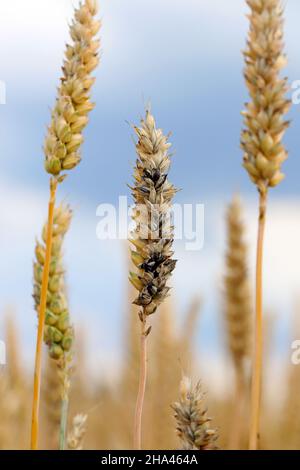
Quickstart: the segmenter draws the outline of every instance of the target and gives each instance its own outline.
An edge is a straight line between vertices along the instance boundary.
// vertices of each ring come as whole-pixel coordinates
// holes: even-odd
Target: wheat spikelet
[[[227,241],[226,264],[226,274],[224,279],[225,289],[225,312],[227,327],[228,344],[235,367],[238,373],[243,373],[245,362],[249,357],[251,349],[251,333],[252,311],[252,305],[248,274],[247,247],[244,238],[244,226],[242,218],[242,209],[239,197],[235,196],[228,208],[226,220],[227,224]]]
[[[193,387],[190,378],[184,377],[181,382],[180,387],[180,400],[172,405],[172,407],[175,412],[175,417],[177,425],[177,432],[182,444],[182,449],[187,450],[216,450],[217,431],[210,427],[210,420],[207,416],[207,411],[204,404],[203,394],[200,383]]]
[[[64,170],[69,170],[77,166],[81,159],[79,149],[83,141],[82,131],[88,122],[88,114],[94,107],[90,100],[91,88],[95,80],[91,74],[98,64],[98,52],[100,41],[94,38],[100,28],[100,22],[94,18],[97,12],[97,2],[93,0],[87,0],[75,10],[75,17],[70,27],[70,33],[73,43],[67,46],[64,63],[62,69],[63,73],[56,103],[52,113],[52,118],[44,145],[45,159],[45,168],[48,173],[57,176]]]
[[[68,438],[68,449],[71,450],[82,450],[82,442],[86,432],[86,427],[87,415],[79,414],[73,418],[72,427],[69,433]]]
[[[250,30],[246,49],[244,53],[246,66],[244,73],[251,100],[246,106],[246,110],[243,112],[245,128],[242,133],[241,140],[241,146],[244,152],[244,166],[248,172],[251,179],[257,186],[261,193],[265,193],[269,187],[273,187],[279,184],[284,177],[280,167],[287,157],[287,153],[282,143],[282,138],[289,123],[283,119],[290,106],[290,102],[284,98],[288,89],[287,84],[287,79],[281,79],[279,75],[281,70],[286,64],[286,57],[283,52],[283,11],[280,0],[246,0],[251,10],[249,17],[250,21]]]

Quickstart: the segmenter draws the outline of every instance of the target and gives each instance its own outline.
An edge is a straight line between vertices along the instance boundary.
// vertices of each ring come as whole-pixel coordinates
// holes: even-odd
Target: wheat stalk
[[[206,408],[204,404],[204,398],[200,383],[198,383],[193,387],[190,378],[184,377],[180,384],[180,396],[179,401],[173,404],[172,407],[175,412],[175,417],[177,425],[177,433],[182,445],[182,450],[216,450],[217,431],[210,427],[210,418],[208,418]]]
[[[188,309],[185,315],[184,321],[180,329],[179,345],[180,353],[180,358],[181,364],[184,370],[190,370],[192,366],[193,348],[193,340],[197,331],[197,324],[199,319],[202,303],[202,299],[196,295],[192,299],[188,307]]]
[[[262,317],[263,313],[262,284],[263,248],[268,189],[278,185],[284,177],[281,168],[282,164],[287,158],[287,153],[282,143],[282,138],[289,123],[283,120],[291,104],[284,98],[287,91],[287,80],[280,78],[280,72],[286,63],[286,58],[283,52],[283,10],[280,0],[247,0],[250,10],[250,28],[247,45],[244,55],[245,59],[245,69],[244,73],[251,100],[246,106],[246,110],[243,112],[245,128],[242,132],[241,139],[241,146],[244,152],[244,166],[248,172],[251,179],[257,187],[259,194],[259,221],[257,247],[256,285],[256,315],[255,340],[251,400],[251,418],[249,447],[253,450],[257,449],[259,428],[262,358]]]
[[[85,0],[75,11],[75,18],[70,27],[70,34],[73,41],[71,45],[67,45],[66,56],[62,69],[63,73],[58,91],[58,95],[55,106],[52,112],[52,118],[45,141],[44,149],[45,157],[45,169],[51,175],[50,182],[50,195],[48,211],[48,229],[46,241],[46,249],[42,280],[39,310],[39,322],[37,336],[34,378],[32,415],[31,446],[32,450],[38,449],[38,435],[41,371],[42,363],[41,359],[48,285],[52,240],[52,228],[57,184],[63,181],[65,175],[60,173],[65,170],[69,170],[77,166],[80,161],[79,149],[83,141],[82,132],[88,121],[88,114],[94,107],[90,100],[90,91],[95,79],[90,75],[98,63],[98,55],[99,41],[94,38],[100,28],[100,22],[94,19],[97,12],[97,5],[96,0]]]
[[[246,368],[251,350],[251,346],[252,330],[251,326],[252,318],[252,305],[248,274],[247,251],[247,247],[244,238],[245,229],[242,218],[242,209],[239,196],[235,196],[228,208],[226,220],[227,225],[226,273],[224,278],[225,290],[224,294],[225,300],[225,312],[227,329],[228,345],[235,370],[235,397],[230,440],[230,448],[237,450],[239,448],[241,436],[241,428],[243,421],[244,409],[247,387],[247,377]]]
[[[172,259],[173,228],[170,224],[169,216],[172,199],[176,191],[173,185],[168,181],[167,177],[170,165],[169,144],[161,129],[156,128],[155,121],[151,113],[147,109],[145,119],[141,119],[141,127],[134,127],[138,140],[136,147],[138,157],[134,173],[134,185],[131,189],[135,204],[133,219],[136,224],[135,232],[132,234],[131,241],[135,248],[132,252],[132,261],[137,268],[137,272],[130,272],[130,280],[139,293],[134,303],[140,307],[139,316],[141,323],[141,341],[140,378],[135,417],[134,432],[134,448],[141,449],[141,427],[143,404],[145,391],[147,370],[147,337],[152,329],[147,324],[148,316],[154,313],[159,305],[165,300],[170,289],[167,284],[169,278],[176,265],[176,261]]]
[[[20,337],[18,329],[16,325],[14,310],[9,306],[4,313],[4,328],[6,351],[6,362],[5,369],[0,368],[0,391],[2,406],[0,406],[0,448],[6,449],[19,448],[26,446],[26,431],[22,425],[27,419],[27,408],[28,390],[26,377],[22,365],[22,349],[20,346]]]

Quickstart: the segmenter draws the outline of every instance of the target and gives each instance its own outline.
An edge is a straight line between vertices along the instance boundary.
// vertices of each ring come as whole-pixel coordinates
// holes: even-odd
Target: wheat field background
[[[176,203],[205,204],[204,247],[196,252],[187,251],[184,239],[174,242],[175,257],[178,261],[171,283],[171,295],[154,316],[149,343],[148,379],[143,424],[143,447],[147,449],[176,449],[179,445],[172,405],[178,398],[182,375],[189,375],[196,383],[200,378],[213,428],[217,430],[219,448],[248,447],[249,408],[244,404],[238,442],[236,436],[236,370],[226,324],[226,256],[229,244],[228,208],[237,192],[241,196],[245,262],[249,278],[250,304],[254,302],[254,285],[257,215],[257,195],[242,166],[242,152],[239,147],[242,118],[240,114],[248,97],[242,72],[244,66],[242,53],[248,32],[247,7],[245,0],[226,2],[222,0],[156,0],[141,2],[137,0],[99,0],[102,23],[100,65],[95,69],[92,100],[96,105],[84,134],[81,164],[59,187],[59,199],[72,204],[73,218],[63,251],[69,307],[76,338],[68,428],[71,433],[73,416],[87,414],[84,449],[132,449],[133,417],[138,384],[139,346],[137,309],[132,304],[135,295],[128,283],[128,271],[132,269],[127,242],[123,240],[97,240],[97,206],[102,203],[118,204],[118,196],[127,196],[132,203],[129,187],[136,158],[130,123],[137,123],[150,101],[158,124],[166,133],[172,131],[171,140],[174,151],[170,179],[181,190],[176,196]],[[0,105],[1,129],[0,213],[1,217],[0,310],[0,339],[7,344],[7,364],[0,370],[0,449],[28,449],[30,442],[32,387],[37,321],[32,295],[34,248],[46,218],[48,179],[43,167],[43,143],[55,98],[64,47],[69,40],[68,25],[79,2],[64,0],[35,0],[8,2],[0,0],[1,80],[6,85],[6,103]],[[291,363],[292,342],[300,338],[300,293],[299,276],[300,254],[298,126],[300,105],[294,102],[289,113],[292,124],[284,139],[290,156],[285,165],[286,180],[270,195],[265,244],[264,285],[264,351],[261,449],[300,449],[300,367]],[[46,346],[43,353],[40,435],[40,448],[58,449],[60,410],[60,391],[55,367],[49,359]],[[284,72],[288,77],[290,100],[300,77],[300,57],[298,48],[300,5],[296,0],[288,0],[284,5],[284,36],[288,65]],[[244,401],[249,401],[250,363],[246,367]]]

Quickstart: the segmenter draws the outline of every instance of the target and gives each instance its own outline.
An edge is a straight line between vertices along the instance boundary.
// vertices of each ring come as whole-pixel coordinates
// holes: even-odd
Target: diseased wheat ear
[[[175,188],[168,180],[168,173],[170,166],[169,144],[161,129],[156,128],[155,120],[148,110],[145,119],[141,119],[141,127],[134,128],[138,138],[136,149],[138,157],[134,173],[134,185],[131,189],[135,204],[135,208],[133,218],[136,224],[136,228],[132,236],[131,242],[135,248],[132,252],[132,260],[138,271],[130,274],[130,280],[139,293],[134,303],[142,307],[143,315],[153,314],[166,297],[170,289],[167,283],[177,262],[172,259],[173,228],[170,222],[169,215],[172,199],[176,192]]]
[[[182,449],[187,450],[216,450],[217,431],[210,427],[210,418],[208,418],[200,383],[198,383],[193,387],[190,378],[184,377],[181,382],[180,387],[180,400],[172,405],[172,407],[175,412],[175,417],[177,425],[177,432],[182,444]]]
[[[129,280],[138,291],[138,295],[134,303],[140,307],[139,316],[141,323],[140,376],[134,423],[134,449],[141,450],[141,430],[143,406],[147,376],[147,338],[152,328],[147,326],[147,319],[167,297],[170,289],[167,283],[176,265],[176,261],[172,259],[173,227],[170,222],[170,215],[171,203],[176,190],[174,186],[168,181],[168,174],[170,163],[169,144],[161,129],[156,128],[155,119],[147,109],[145,119],[141,119],[141,127],[134,127],[138,139],[136,150],[138,156],[134,173],[134,184],[131,189],[135,204],[133,216],[136,225],[130,241],[136,247],[131,253],[133,263],[137,267],[137,272],[130,272]]]
[[[87,0],[75,10],[75,18],[70,27],[70,34],[73,41],[71,45],[67,45],[66,56],[62,69],[63,73],[56,103],[52,113],[52,119],[49,127],[44,146],[45,160],[45,168],[48,173],[58,176],[62,170],[69,170],[77,166],[81,159],[79,152],[83,139],[82,132],[88,122],[88,115],[94,106],[90,99],[91,88],[95,80],[91,74],[98,64],[98,53],[100,42],[94,38],[100,28],[100,22],[94,18],[97,12],[97,2],[93,0]]]
[[[273,187],[279,184],[284,177],[281,168],[283,163],[287,158],[287,152],[282,143],[282,138],[290,122],[284,120],[285,115],[289,109],[290,103],[285,97],[288,87],[286,78],[280,78],[280,71],[286,64],[286,57],[283,52],[283,10],[280,0],[246,0],[252,12],[249,14],[250,26],[246,50],[244,51],[245,63],[244,75],[251,99],[243,113],[245,129],[241,133],[241,146],[244,152],[244,166],[248,172],[251,179],[257,186],[261,193],[265,193],[269,187]]]
[[[71,221],[72,213],[69,207],[61,205],[54,210],[53,241],[51,255],[51,260],[49,277],[44,335],[44,341],[49,347],[49,353],[51,357],[57,360],[63,358],[65,354],[71,350],[73,339],[73,330],[70,324],[70,318],[66,295],[64,276],[64,270],[62,260],[62,246],[65,235],[67,232]],[[34,293],[35,307],[38,314],[39,311],[41,286],[43,269],[45,258],[45,248],[47,228],[47,224],[45,224],[42,234],[42,243],[36,242],[35,254],[36,258],[34,265]]]

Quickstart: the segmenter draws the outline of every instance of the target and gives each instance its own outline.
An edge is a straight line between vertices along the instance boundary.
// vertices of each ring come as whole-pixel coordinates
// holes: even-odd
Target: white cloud
[[[232,53],[230,45],[237,43],[236,36],[244,28],[244,0],[229,2],[222,0],[152,0],[141,3],[140,0],[112,0],[100,2],[100,15],[103,19],[103,28],[101,34],[103,42],[103,63],[110,63],[110,69],[106,71],[104,64],[102,79],[109,84],[111,79],[115,78],[116,68],[121,67],[125,75],[129,73],[136,74],[138,67],[140,72],[153,62],[153,67],[165,61],[166,53],[169,58],[173,56],[177,61],[190,60],[196,54],[200,61],[205,54],[208,58],[211,50],[219,47],[220,58]],[[0,42],[2,46],[1,60],[4,77],[0,77],[21,88],[34,89],[37,95],[44,90],[48,83],[52,85],[57,78],[62,61],[64,45],[69,39],[68,24],[72,18],[73,6],[80,2],[72,0],[15,0],[11,2],[0,0]],[[228,26],[234,23],[234,28]]]
[[[101,78],[101,89],[106,90],[103,96],[104,100],[109,90],[114,89],[114,97],[122,82],[124,89],[136,81],[140,84],[137,93],[141,93],[148,84],[149,76],[153,76],[153,80],[159,80],[159,70],[167,65],[169,73],[194,75],[195,68],[206,69],[213,65],[214,70],[219,68],[219,76],[213,79],[217,81],[221,80],[223,64],[234,63],[236,67],[242,68],[242,58],[241,51],[245,43],[247,28],[246,13],[248,9],[244,0],[153,0],[149,1],[131,0],[103,0],[100,4],[100,15],[103,20],[103,26],[101,32],[103,56],[101,67],[96,72]],[[0,34],[2,75],[0,79],[7,82],[8,100],[11,93],[23,92],[27,97],[37,98],[42,94],[48,93],[54,95],[61,67],[65,43],[69,41],[68,25],[72,17],[73,7],[79,3],[77,0],[15,0],[11,2],[0,0]],[[286,33],[287,51],[291,59],[292,70],[296,73],[298,61],[297,40],[297,19],[300,7],[296,0],[289,0],[286,9]]]

